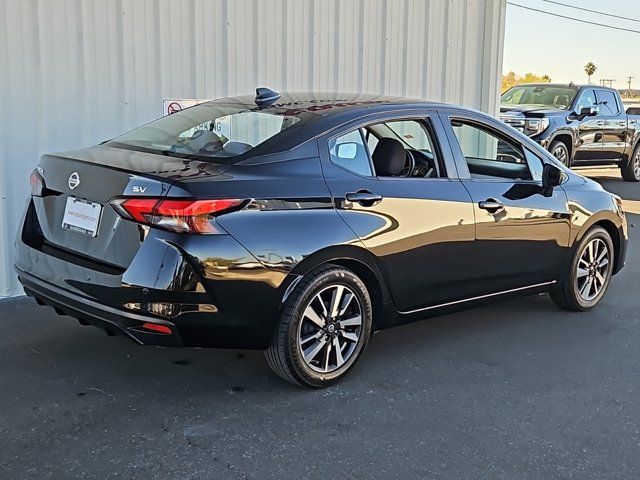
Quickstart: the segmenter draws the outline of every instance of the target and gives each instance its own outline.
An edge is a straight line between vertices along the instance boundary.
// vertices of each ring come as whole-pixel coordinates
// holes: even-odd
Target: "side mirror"
[[[546,163],[543,168],[542,177],[542,184],[545,189],[551,189],[558,186],[563,182],[565,174],[561,169],[556,166],[549,163]]]
[[[581,119],[592,116],[596,116],[599,112],[598,108],[594,106],[591,106],[587,107],[582,107],[579,112],[578,117]]]
[[[338,158],[347,159],[355,159],[357,152],[357,144],[353,142],[347,143],[342,143],[338,145],[336,153]]]

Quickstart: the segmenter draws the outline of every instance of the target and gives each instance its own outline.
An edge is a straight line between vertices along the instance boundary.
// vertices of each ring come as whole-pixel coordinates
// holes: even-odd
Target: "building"
[[[268,86],[277,90],[303,90],[381,93],[458,103],[493,113],[496,109],[500,85],[506,0],[94,0],[0,0],[0,219],[0,297],[22,293],[12,268],[13,242],[29,188],[29,176],[41,154],[93,145],[161,115],[163,98],[207,98],[252,93],[256,86]]]

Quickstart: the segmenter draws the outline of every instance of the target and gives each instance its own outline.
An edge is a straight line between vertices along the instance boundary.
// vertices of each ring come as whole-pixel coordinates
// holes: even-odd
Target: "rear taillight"
[[[37,196],[42,196],[43,192],[44,192],[45,186],[44,180],[42,176],[36,168],[31,174],[30,179],[30,186],[31,194]]]
[[[206,200],[184,199],[137,198],[117,198],[110,201],[111,205],[121,217],[135,222],[176,232],[181,232],[203,234],[209,234],[218,232],[211,222],[212,217],[238,209],[245,201],[241,199],[214,199]]]

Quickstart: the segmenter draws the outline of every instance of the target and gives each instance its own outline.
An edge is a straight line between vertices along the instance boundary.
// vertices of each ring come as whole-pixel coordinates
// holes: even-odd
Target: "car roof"
[[[605,86],[589,84],[575,84],[557,83],[535,82],[530,83],[526,83],[515,85],[513,87],[524,86],[529,86],[540,87],[544,86],[547,87],[568,88],[572,88],[576,90],[590,88],[609,90],[613,91],[617,89]]]
[[[320,116],[327,116],[346,111],[350,111],[354,114],[361,113],[366,113],[373,107],[379,106],[394,107],[413,107],[422,108],[447,105],[442,103],[404,97],[374,94],[334,92],[281,92],[279,98],[267,106],[262,110],[275,109],[310,112]],[[216,99],[206,103],[212,104],[242,106],[258,109],[254,96],[246,95]]]
[[[249,95],[223,98],[212,100],[205,104],[215,106],[233,107],[250,111],[261,111],[278,115],[298,117],[299,121],[276,136],[272,137],[256,147],[250,152],[254,155],[262,155],[290,150],[347,123],[376,114],[388,112],[401,117],[403,111],[412,111],[434,108],[464,110],[469,109],[443,103],[395,96],[358,93],[321,92],[281,92],[279,98],[265,106],[260,107],[255,103],[256,97]],[[239,160],[243,157],[235,157]]]

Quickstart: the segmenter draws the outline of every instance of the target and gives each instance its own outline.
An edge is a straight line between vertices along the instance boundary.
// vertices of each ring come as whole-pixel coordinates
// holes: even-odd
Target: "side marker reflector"
[[[164,325],[157,324],[148,322],[147,322],[142,325],[144,329],[153,331],[157,333],[166,334],[170,335],[172,332],[170,328]]]

